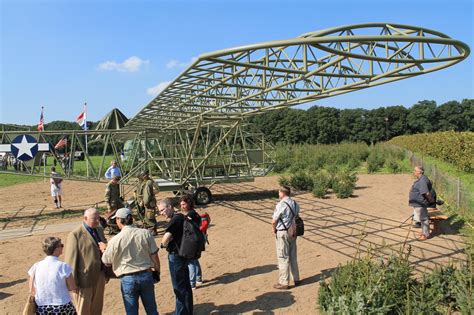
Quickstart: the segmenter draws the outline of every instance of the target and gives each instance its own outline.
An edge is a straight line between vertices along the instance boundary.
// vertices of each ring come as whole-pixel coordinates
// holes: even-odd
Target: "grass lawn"
[[[42,178],[24,175],[3,174],[0,174],[0,188],[2,187],[6,187],[11,186],[17,184],[39,181],[43,180]]]

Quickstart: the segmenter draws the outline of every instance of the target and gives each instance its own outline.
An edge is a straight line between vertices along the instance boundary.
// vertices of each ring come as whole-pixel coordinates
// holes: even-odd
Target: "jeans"
[[[202,282],[202,272],[200,264],[198,259],[188,260],[188,266],[190,278],[190,283],[192,288],[196,287],[196,282]]]
[[[191,287],[188,266],[188,260],[173,253],[169,253],[168,258],[169,268],[172,284],[176,299],[176,306],[174,314],[179,315],[193,315],[193,295]]]
[[[145,309],[146,314],[157,315],[158,313],[156,301],[155,299],[154,282],[151,271],[132,275],[126,275],[120,278],[121,280],[121,290],[126,313],[128,315],[138,315],[138,307],[139,309],[138,300],[140,296]]]

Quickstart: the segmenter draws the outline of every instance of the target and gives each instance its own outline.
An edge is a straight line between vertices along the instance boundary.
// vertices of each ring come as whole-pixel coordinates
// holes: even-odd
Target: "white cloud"
[[[157,95],[167,87],[172,81],[163,81],[165,82],[161,82],[155,86],[148,88],[147,89],[147,94],[150,95],[155,96]]]
[[[198,59],[197,57],[193,57],[187,62],[181,62],[177,60],[174,59],[169,61],[166,65],[166,68],[170,69],[177,68],[184,68],[188,66],[194,62]]]
[[[115,70],[121,72],[135,72],[139,71],[142,66],[147,64],[150,62],[147,60],[143,60],[140,58],[136,56],[132,56],[127,59],[121,63],[117,63],[116,61],[107,61],[99,65],[99,69],[101,70],[108,71],[113,71]]]

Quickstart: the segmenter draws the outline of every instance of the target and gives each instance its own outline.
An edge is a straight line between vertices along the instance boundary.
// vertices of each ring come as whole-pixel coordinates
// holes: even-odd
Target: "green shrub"
[[[341,171],[336,174],[332,181],[332,188],[336,194],[337,198],[347,198],[351,196],[356,186],[357,178],[356,174],[349,171]]]
[[[307,174],[303,172],[299,172],[294,175],[290,177],[290,186],[297,190],[306,191],[311,191],[313,187],[313,181],[311,177]]]
[[[320,170],[320,171],[316,173],[313,177],[313,191],[312,191],[314,196],[320,198],[324,198],[327,193],[327,192],[330,187],[332,179],[330,173],[324,170]]]
[[[282,186],[290,186],[290,179],[284,176],[280,176],[278,180],[279,185]]]
[[[389,171],[394,174],[401,173],[402,169],[402,168],[398,161],[394,159],[389,159],[386,163],[386,165]]]
[[[453,266],[441,267],[429,273],[425,273],[420,280],[416,280],[409,262],[408,255],[401,254],[387,258],[373,259],[374,255],[368,255],[360,259],[355,259],[338,268],[332,273],[330,281],[324,279],[320,284],[320,289],[318,295],[318,302],[323,312],[330,314],[446,314],[457,311],[463,314],[471,314],[473,307],[473,272],[467,267],[471,264],[466,264],[459,269]]]
[[[360,160],[355,158],[351,158],[351,160],[350,158],[347,164],[348,169],[350,170],[354,170],[358,168],[361,162]]]
[[[343,266],[339,266],[333,273],[330,281],[322,280],[320,288],[318,298],[319,305],[324,312],[331,314],[386,314],[395,309],[400,309],[404,301],[406,288],[410,285],[413,280],[410,277],[412,270],[407,260],[403,258],[393,256],[378,263],[367,257],[352,261]]]
[[[367,163],[367,170],[369,173],[373,173],[377,171],[382,167],[383,167],[385,161],[383,156],[381,152],[372,151],[369,155],[366,161]]]

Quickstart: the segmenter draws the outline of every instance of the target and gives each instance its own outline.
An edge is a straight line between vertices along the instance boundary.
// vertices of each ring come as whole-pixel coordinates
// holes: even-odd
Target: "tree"
[[[436,119],[436,101],[431,101],[425,100],[419,102],[411,107],[408,114],[407,119],[407,125],[409,133],[413,134],[418,133],[431,132],[435,131]]]

